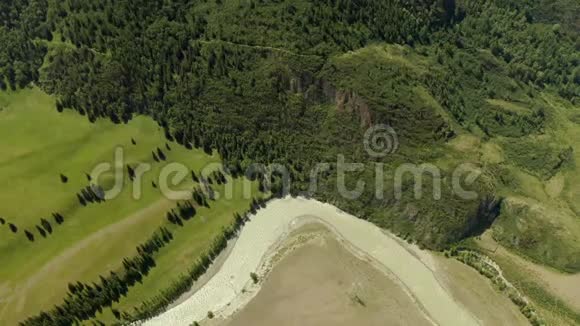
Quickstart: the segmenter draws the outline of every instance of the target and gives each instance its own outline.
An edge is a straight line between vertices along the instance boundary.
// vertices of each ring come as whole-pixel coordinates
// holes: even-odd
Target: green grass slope
[[[181,163],[197,173],[210,164],[220,167],[217,155],[210,156],[198,150],[190,150],[173,142],[169,142],[170,150],[165,147],[168,142],[159,126],[149,118],[139,117],[124,125],[116,125],[109,121],[100,120],[93,124],[84,117],[69,111],[57,112],[54,99],[36,88],[0,94],[0,149],[4,154],[0,162],[0,203],[0,216],[6,221],[0,228],[0,255],[2,262],[0,269],[0,292],[5,300],[0,303],[0,319],[6,324],[14,324],[42,310],[47,310],[62,300],[68,290],[67,284],[77,282],[93,282],[110,271],[120,269],[123,258],[135,255],[135,247],[146,240],[159,226],[167,224],[165,214],[175,206],[176,202],[164,198],[159,190],[152,186],[152,181],[156,182],[161,168],[172,162]],[[158,255],[158,266],[139,290],[138,298],[127,302],[125,306],[138,305],[147,295],[152,296],[179,276],[185,267],[197,260],[223,228],[232,224],[234,211],[242,212],[249,207],[249,199],[242,199],[242,180],[230,180],[236,189],[234,198],[219,200],[209,208],[198,209],[198,214],[203,217],[179,227],[170,225],[169,229],[175,232],[175,241],[164,251]],[[132,188],[126,174],[123,189],[119,197],[100,203],[81,205],[75,194],[90,184],[86,175],[98,164],[104,162],[113,163],[115,148],[123,147],[125,164],[150,163],[153,169],[144,175],[142,196],[137,200],[132,197]],[[166,162],[155,162],[151,152],[161,147],[168,158]],[[189,176],[181,184],[175,185],[175,189],[192,189],[194,185]],[[112,177],[108,175],[97,181],[106,187]],[[58,224],[51,213],[60,213],[65,221]],[[46,231],[41,222],[41,217],[48,221],[52,232]],[[27,238],[24,231],[29,231],[34,237],[33,242]],[[69,179],[65,184],[60,180],[61,173]],[[14,224],[18,230],[14,234],[8,224]]]
[[[506,146],[504,141],[505,162],[501,165],[507,166],[503,172],[505,181],[500,189],[509,198],[494,228],[494,237],[507,247],[514,249],[538,262],[569,272],[580,272],[580,207],[578,199],[580,195],[580,170],[578,166],[580,157],[580,125],[572,118],[580,112],[580,108],[550,95],[545,95],[541,98],[549,106],[550,118],[543,136],[526,138]],[[522,152],[526,154],[517,155]]]

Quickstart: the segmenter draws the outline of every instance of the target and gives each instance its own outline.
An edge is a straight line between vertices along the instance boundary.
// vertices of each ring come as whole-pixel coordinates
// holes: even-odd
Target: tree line
[[[107,276],[100,276],[99,280],[89,284],[78,282],[69,284],[67,295],[63,302],[47,312],[42,311],[38,315],[28,318],[19,324],[24,325],[72,325],[93,318],[97,312],[102,311],[105,307],[109,307],[127,293],[128,289],[148,275],[151,268],[155,267],[154,254],[174,239],[172,234],[166,227],[160,227],[147,241],[136,248],[137,256],[123,259],[121,271],[117,272],[111,271]]]
[[[253,199],[251,203],[248,211],[242,214],[234,213],[234,220],[232,224],[223,230],[221,234],[216,237],[206,252],[192,265],[187,273],[180,276],[167,288],[151,299],[144,301],[141,305],[134,307],[134,311],[130,312],[126,311],[120,314],[120,319],[124,322],[133,322],[145,320],[153,317],[163,312],[172,303],[185,293],[190,290],[192,286],[207,270],[220,253],[226,248],[229,240],[233,239],[248,220],[250,214],[254,214],[266,205],[266,201],[262,199]]]
[[[133,257],[123,259],[121,271],[111,271],[107,276],[100,276],[98,281],[87,283],[78,282],[69,284],[66,298],[52,309],[48,311],[44,311],[23,321],[20,325],[70,325],[93,319],[97,313],[119,301],[129,290],[135,284],[142,281],[155,266],[155,254],[173,240],[173,233],[163,225],[145,242],[136,247],[137,254]],[[162,309],[191,287],[192,283],[204,273],[218,254],[225,248],[229,239],[233,238],[247,219],[248,213],[242,215],[235,213],[232,225],[224,229],[222,233],[214,239],[209,249],[192,267],[187,276],[183,276],[171,286],[154,299],[145,302],[133,312],[121,312],[116,309],[112,308],[115,317],[126,322],[139,320],[153,316],[151,313],[155,310]],[[167,214],[178,220],[187,220],[195,215],[195,210],[189,201],[184,203],[178,203],[176,209]],[[254,212],[264,205],[264,201],[254,199],[249,210]]]
[[[44,218],[40,218],[39,224],[35,225],[33,230],[37,231],[39,235],[45,238],[53,233],[54,229],[53,224],[49,220]],[[0,217],[0,226],[7,225],[10,231],[15,234],[19,232],[19,227],[15,224],[7,221],[4,217]],[[57,212],[52,214],[55,224],[60,225],[64,222],[64,216]],[[23,232],[27,239],[31,242],[35,242],[35,233],[24,228]]]

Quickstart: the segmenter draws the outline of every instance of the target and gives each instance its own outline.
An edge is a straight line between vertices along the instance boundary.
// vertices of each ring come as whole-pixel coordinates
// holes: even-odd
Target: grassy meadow
[[[504,245],[525,255],[535,261],[569,273],[580,272],[580,208],[579,204],[580,190],[580,125],[571,119],[580,109],[551,95],[543,94],[539,101],[546,104],[548,118],[544,133],[540,136],[530,136],[515,140],[501,140],[494,142],[500,149],[501,182],[499,186],[500,193],[506,197],[502,213],[493,228],[494,238]],[[520,155],[524,150],[526,155]]]
[[[215,238],[220,235],[222,228],[232,222],[232,211],[243,213],[249,205],[249,201],[242,199],[240,195],[242,191],[242,182],[236,182],[234,190],[236,197],[232,200],[217,201],[210,209],[201,207],[193,220],[185,224],[182,229],[174,233],[174,239],[162,252],[156,259],[157,267],[152,269],[148,277],[144,279],[142,283],[138,283],[129,291],[128,295],[112,306],[112,308],[121,311],[133,312],[133,307],[139,306],[143,301],[154,299],[161,291],[166,289],[175,281],[175,277],[167,277],[167,275],[176,276],[186,274],[196,260],[205,252]],[[105,309],[102,313],[97,315],[95,319],[109,324],[117,321],[113,315],[111,309]],[[257,192],[255,185],[252,191]]]
[[[580,178],[580,125],[569,118],[580,112],[579,108],[550,94],[542,93],[528,103],[545,107],[546,121],[541,134],[532,134],[520,137],[484,137],[471,133],[463,133],[449,143],[450,148],[462,151],[464,160],[473,160],[485,167],[494,180],[497,193],[504,198],[500,214],[492,227],[493,238],[504,246],[537,263],[543,264],[567,273],[580,273],[580,222],[579,218]],[[498,101],[494,99],[494,105],[502,105],[507,111],[525,107],[521,102]]]
[[[163,224],[173,232],[175,240],[156,255],[157,265],[146,279],[121,304],[128,308],[167,285],[193,262],[206,250],[214,237],[233,221],[233,213],[246,211],[251,200],[242,198],[241,192],[242,180],[230,180],[235,188],[234,198],[210,202],[210,208],[199,208],[195,218],[180,227],[168,223],[164,215],[177,203],[165,198],[154,185],[162,167],[172,162],[182,163],[199,175],[201,170],[210,164],[219,164],[220,158],[195,149],[189,149],[166,140],[162,129],[150,118],[136,117],[127,124],[117,125],[103,118],[91,123],[84,117],[73,111],[57,112],[54,98],[35,88],[0,93],[0,206],[0,215],[4,222],[0,227],[0,298],[0,319],[7,324],[14,324],[42,310],[47,310],[64,299],[68,283],[79,281],[88,283],[98,280],[99,276],[121,267],[123,258],[133,256],[137,245],[143,242]],[[87,176],[98,163],[113,163],[116,148],[123,148],[124,164],[150,163],[153,168],[143,176],[142,197],[134,200],[125,168],[123,191],[116,198],[99,203],[81,204],[76,194],[91,183],[100,183],[106,189],[111,182],[111,175],[90,182]],[[159,147],[167,157],[166,161],[155,162],[152,154]],[[193,189],[193,181],[188,177],[175,188]],[[58,224],[52,213],[59,213],[64,219]],[[51,232],[46,231],[40,219],[48,221]],[[215,186],[216,191],[221,192],[223,186]],[[61,174],[67,178],[66,182],[61,181]],[[26,236],[25,231],[32,235],[32,239]]]
[[[525,110],[533,105],[540,105],[545,108],[546,122],[541,134],[534,134],[516,138],[498,137],[483,137],[468,133],[463,133],[449,143],[450,148],[464,152],[465,157],[475,158],[487,167],[496,180],[497,193],[504,198],[500,214],[488,233],[495,239],[494,246],[484,245],[485,241],[476,241],[474,247],[489,255],[498,263],[507,279],[531,300],[534,306],[548,325],[576,325],[580,319],[580,313],[542,284],[535,274],[530,273],[526,265],[515,261],[496,248],[498,243],[520,257],[527,263],[536,263],[558,273],[567,274],[580,272],[580,189],[580,123],[574,119],[580,114],[580,108],[554,95],[544,92],[527,101],[489,100],[494,106],[525,115]]]

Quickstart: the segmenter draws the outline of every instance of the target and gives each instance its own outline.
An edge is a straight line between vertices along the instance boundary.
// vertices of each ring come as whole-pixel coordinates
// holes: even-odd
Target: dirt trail
[[[509,251],[494,240],[489,232],[484,234],[479,242],[483,247],[493,252],[493,255],[498,255],[506,257],[511,261],[527,271],[540,284],[554,295],[561,299],[573,309],[580,313],[580,274],[565,274],[547,267],[533,263]]]
[[[68,263],[72,258],[79,254],[85,249],[95,244],[102,243],[108,238],[125,231],[130,227],[137,224],[153,214],[166,211],[172,207],[173,203],[166,199],[161,199],[149,206],[129,216],[118,222],[101,229],[90,235],[81,241],[68,248],[45,264],[42,268],[26,279],[24,283],[17,285],[18,291],[18,298],[8,302],[0,312],[0,316],[4,315],[4,310],[9,309],[17,311],[22,311],[26,303],[28,296],[31,295],[30,290],[34,288],[38,283],[46,279],[48,275],[54,274],[65,266],[75,266]]]
[[[518,308],[507,296],[496,289],[489,279],[485,278],[474,269],[456,260],[434,255],[437,264],[438,276],[453,295],[459,301],[480,320],[483,325],[504,326],[529,325],[527,318],[520,312]]]

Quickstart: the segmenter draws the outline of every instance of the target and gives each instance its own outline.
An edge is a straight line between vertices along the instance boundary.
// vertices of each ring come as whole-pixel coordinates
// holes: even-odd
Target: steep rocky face
[[[290,93],[302,93],[307,101],[313,103],[327,103],[334,104],[339,112],[348,113],[355,113],[359,116],[361,123],[361,127],[367,127],[372,125],[372,117],[370,108],[365,99],[352,90],[344,89],[339,90],[327,80],[317,78],[310,73],[306,72],[297,77],[291,78],[288,84]]]
[[[342,112],[356,113],[360,118],[361,123],[361,127],[367,127],[372,125],[371,113],[368,105],[365,100],[353,91],[347,90],[341,90],[336,92],[335,97],[335,103],[339,111]]]

